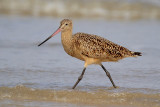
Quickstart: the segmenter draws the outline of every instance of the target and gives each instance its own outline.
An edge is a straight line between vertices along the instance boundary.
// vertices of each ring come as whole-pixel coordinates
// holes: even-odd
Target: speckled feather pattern
[[[96,35],[94,35],[83,33],[77,33],[73,35],[75,45],[77,49],[81,50],[81,54],[91,58],[102,59],[111,58],[109,59],[116,60],[121,59],[125,57],[133,56],[132,52],[126,48],[125,48],[110,41],[106,39]]]

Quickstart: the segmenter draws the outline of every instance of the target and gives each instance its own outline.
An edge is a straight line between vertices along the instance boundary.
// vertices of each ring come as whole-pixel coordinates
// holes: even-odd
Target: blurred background
[[[100,18],[112,20],[127,20],[148,19],[160,19],[160,0],[0,0],[0,14],[11,15],[32,16],[43,16],[60,17],[81,18],[90,18],[88,19]]]

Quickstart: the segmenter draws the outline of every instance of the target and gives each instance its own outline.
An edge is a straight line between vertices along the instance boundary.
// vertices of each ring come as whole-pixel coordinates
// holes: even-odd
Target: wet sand
[[[110,87],[110,88],[99,87],[99,89],[96,88],[93,90],[90,89],[90,91],[84,91],[79,88],[75,90],[69,89],[63,90],[39,89],[28,88],[24,86],[18,86],[10,88],[8,87],[2,87],[0,88],[0,92],[1,104],[4,104],[1,102],[5,101],[7,103],[3,103],[7,105],[9,102],[12,105],[16,104],[20,102],[25,102],[25,103],[29,102],[33,103],[33,105],[31,104],[33,106],[36,101],[38,106],[42,106],[41,103],[43,103],[43,102],[47,104],[48,102],[51,103],[55,104],[57,106],[59,105],[63,107],[63,105],[67,104],[71,107],[72,104],[80,105],[86,105],[90,107],[95,106],[103,106],[108,105],[107,107],[115,106],[118,107],[129,107],[127,106],[140,107],[144,106],[147,107],[158,107],[160,104],[160,93],[156,93],[157,91],[155,90],[153,94],[153,92],[145,94],[144,93],[134,92],[133,89],[131,90],[133,91],[127,91],[131,89],[122,89],[124,88],[115,89]],[[13,103],[11,103],[15,101],[17,102]],[[25,106],[25,104],[21,104],[24,106]],[[113,91],[116,90],[115,92]],[[8,99],[8,103],[7,102]]]

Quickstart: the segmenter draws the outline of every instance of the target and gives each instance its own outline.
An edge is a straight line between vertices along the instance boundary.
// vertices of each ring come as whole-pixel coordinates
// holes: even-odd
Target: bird
[[[75,88],[82,79],[88,65],[94,64],[99,65],[100,65],[105,72],[108,77],[114,88],[117,88],[108,70],[103,66],[102,62],[116,62],[124,58],[142,56],[142,54],[141,52],[137,52],[131,51],[128,49],[122,46],[112,42],[102,37],[92,34],[77,32],[79,33],[72,34],[73,24],[72,25],[72,20],[68,19],[63,19],[60,23],[60,25],[58,29],[50,36],[38,45],[39,46],[40,46],[54,36],[60,32],[61,32],[61,41],[65,52],[69,55],[85,62],[84,65],[84,67],[81,74],[78,78],[78,79],[72,88],[72,89],[76,89]]]

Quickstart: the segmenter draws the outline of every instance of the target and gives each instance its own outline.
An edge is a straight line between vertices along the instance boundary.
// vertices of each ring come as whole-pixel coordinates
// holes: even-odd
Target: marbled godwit
[[[128,57],[132,57],[141,56],[141,53],[139,52],[134,52],[127,49],[110,41],[99,36],[90,34],[82,33],[77,33],[73,35],[72,34],[72,21],[68,19],[65,19],[61,21],[60,26],[54,33],[41,43],[38,46],[42,45],[44,43],[52,37],[61,31],[61,41],[64,48],[65,52],[71,56],[79,59],[83,61],[85,61],[84,67],[82,72],[74,86],[72,88],[74,89],[81,80],[82,79],[86,69],[88,65],[95,64],[97,64],[101,66],[110,80],[114,88],[116,88],[116,86],[113,81],[110,74],[105,68],[102,64],[102,62],[108,62],[113,61],[115,62],[121,59]]]

